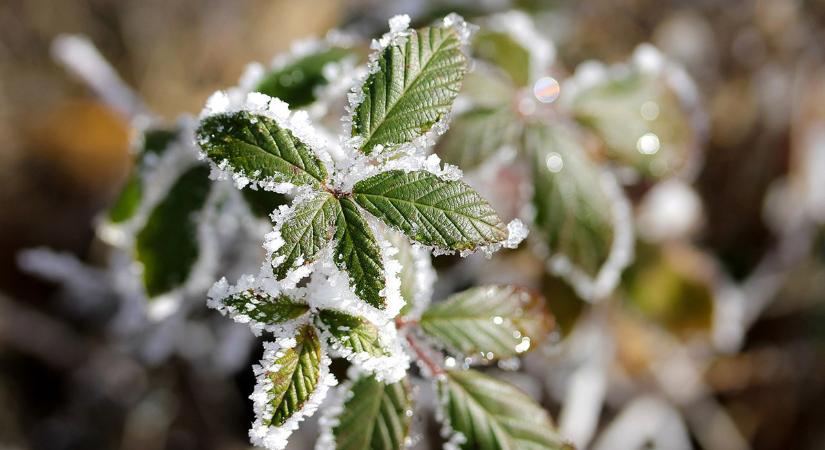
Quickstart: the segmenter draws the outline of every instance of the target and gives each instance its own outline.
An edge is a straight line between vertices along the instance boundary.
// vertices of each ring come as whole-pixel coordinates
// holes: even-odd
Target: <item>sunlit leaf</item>
[[[401,42],[388,46],[378,58],[379,69],[367,78],[363,87],[364,99],[355,107],[351,133],[364,139],[361,150],[369,155],[377,144],[389,147],[408,142],[425,133],[449,112],[461,86],[461,81],[467,69],[467,60],[461,49],[461,43],[455,28],[431,27],[413,31]]]
[[[420,317],[421,330],[449,349],[462,355],[471,356],[482,355],[482,359],[491,360],[516,356],[536,348],[548,335],[555,323],[542,296],[526,290],[506,285],[490,285],[477,287],[455,294],[444,301],[433,304]]]
[[[572,450],[574,447],[560,436],[547,412],[520,390],[509,384],[473,370],[449,371],[439,385],[442,407],[452,429],[463,434],[465,440],[457,447],[467,450]]]
[[[424,244],[450,250],[471,250],[484,245],[503,241],[507,236],[505,228],[495,211],[474,189],[461,181],[443,180],[427,171],[405,172],[398,169],[384,172],[356,183],[352,194],[356,202],[384,222],[401,231],[412,239]]]
[[[210,159],[216,164],[220,165],[225,163],[233,172],[240,173],[252,180],[261,181],[272,181],[319,187],[327,179],[327,171],[312,149],[293,135],[291,131],[281,127],[273,120],[267,117],[243,111],[209,116],[202,120],[197,132],[197,141]]]

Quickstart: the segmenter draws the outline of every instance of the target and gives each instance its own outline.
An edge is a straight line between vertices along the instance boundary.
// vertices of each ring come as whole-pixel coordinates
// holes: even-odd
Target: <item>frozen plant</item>
[[[391,18],[389,32],[374,42],[367,66],[350,91],[343,136],[335,140],[311,123],[307,111],[292,112],[284,99],[257,92],[230,91],[214,93],[201,114],[195,138],[210,166],[213,180],[232,179],[238,189],[285,194],[292,200],[271,212],[274,228],[265,238],[266,259],[256,275],[243,275],[233,286],[223,278],[210,289],[208,304],[238,322],[249,324],[254,333],[271,335],[259,364],[254,367],[258,383],[252,396],[256,418],[249,435],[254,444],[280,450],[303,419],[324,408],[319,449],[402,449],[409,444],[413,406],[408,371],[411,359],[417,363],[420,375],[433,381],[438,393],[445,448],[482,449],[547,449],[570,448],[558,435],[548,414],[527,395],[506,383],[468,368],[473,364],[514,358],[538,346],[554,325],[543,297],[513,286],[493,285],[472,288],[428,307],[433,275],[428,252],[469,254],[516,247],[528,234],[518,219],[505,225],[483,196],[461,180],[462,172],[427,153],[437,136],[446,131],[450,112],[468,68],[466,45],[474,28],[454,14],[434,26],[411,30],[407,15]],[[339,384],[330,369],[331,358],[345,358],[351,364],[347,382]],[[334,391],[329,404],[321,405],[330,390]]]

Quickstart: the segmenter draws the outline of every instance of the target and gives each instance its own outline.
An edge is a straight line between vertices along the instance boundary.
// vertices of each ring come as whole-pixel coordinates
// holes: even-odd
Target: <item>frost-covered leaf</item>
[[[473,48],[475,57],[490,62],[497,68],[505,72],[516,86],[522,87],[528,84],[530,76],[530,53],[507,33],[498,31],[482,30],[474,36]]]
[[[285,295],[275,297],[263,292],[257,292],[250,289],[236,293],[220,300],[227,313],[235,320],[243,317],[255,322],[267,325],[281,324],[300,317],[309,310],[309,306],[305,303],[293,299]]]
[[[153,297],[171,290],[181,285],[185,282],[198,258],[200,251],[199,247],[197,214],[201,211],[207,199],[212,184],[208,177],[210,169],[203,164],[190,168],[173,185],[165,198],[156,205],[150,214],[144,227],[136,236],[136,259],[143,265],[143,280],[147,295]]]
[[[446,376],[439,384],[441,406],[445,417],[453,431],[463,435],[463,440],[457,438],[458,448],[469,450],[574,450],[572,444],[565,442],[556,429],[548,413],[520,390],[509,384],[473,370],[464,371],[447,371]]]
[[[356,183],[353,192],[354,200],[368,211],[389,225],[404,232],[408,237],[423,244],[449,250],[472,250],[478,247],[502,241],[507,238],[507,232],[499,217],[486,200],[467,184],[457,180],[444,180],[427,171],[405,172],[401,170],[391,170],[376,175]]]
[[[374,356],[379,356],[387,354],[380,340],[379,329],[374,325],[365,319],[342,312],[334,310],[325,309],[318,312],[319,327],[329,332],[333,340],[342,346],[356,353],[364,352]]]
[[[109,210],[108,218],[111,223],[122,223],[134,217],[143,198],[143,173],[148,167],[150,161],[160,156],[177,137],[177,131],[160,128],[146,130],[143,136],[143,142],[139,152],[136,156],[135,164],[128,178],[121,191]]]
[[[348,273],[356,295],[372,306],[381,309],[386,308],[386,299],[380,295],[385,286],[385,275],[379,245],[367,222],[361,214],[356,204],[347,198],[341,198],[336,223],[336,233],[335,237],[337,244],[335,251],[335,262],[340,268]]]
[[[280,426],[304,406],[320,381],[322,351],[320,340],[314,328],[310,325],[306,325],[299,330],[292,347],[288,348],[284,347],[273,353],[263,355],[273,357],[270,361],[262,360],[261,371],[259,375],[259,384],[256,388],[256,393],[260,391],[266,397],[266,406],[259,418],[263,426]]]
[[[270,72],[260,82],[254,90],[272,97],[279,98],[294,108],[299,108],[313,103],[316,99],[316,89],[325,85],[330,81],[324,76],[324,67],[332,63],[337,63],[354,54],[352,50],[339,47],[331,47],[301,57],[285,66]]]
[[[691,118],[680,102],[676,93],[660,76],[634,71],[628,71],[622,75],[609,78],[603,82],[580,92],[572,101],[572,110],[576,119],[596,132],[604,142],[607,157],[634,168],[644,175],[658,178],[682,169],[690,158],[697,144]]]
[[[547,336],[554,326],[554,321],[542,296],[517,287],[502,285],[478,286],[456,294],[443,301],[433,304],[420,317],[421,330],[449,349],[462,355],[471,356],[480,356],[484,359],[491,360],[516,356],[537,347]]]
[[[227,164],[233,172],[240,173],[252,180],[266,182],[287,183],[319,187],[327,178],[326,168],[308,145],[301,141],[289,130],[280,126],[272,118],[244,111],[217,114],[203,118],[197,132],[197,139],[199,144],[209,158],[217,165]]]
[[[285,205],[289,203],[287,196],[279,193],[264,190],[265,189],[242,189],[241,192],[252,214],[260,218],[268,219],[271,213],[281,205]]]
[[[610,255],[614,238],[611,199],[605,191],[602,181],[602,168],[592,159],[575,131],[559,125],[541,124],[531,124],[527,129],[524,136],[525,148],[532,160],[534,189],[533,202],[535,213],[536,236],[547,245],[552,253],[564,255],[572,263],[590,276],[595,277]]]
[[[450,111],[453,102],[459,91],[462,79],[467,69],[467,60],[461,49],[461,40],[456,29],[449,27],[429,27],[413,31],[402,41],[390,44],[378,58],[378,70],[368,76],[363,86],[363,100],[355,106],[352,124],[352,135],[361,137],[365,140],[360,150],[369,155],[376,145],[393,146],[411,141],[427,132]]]
[[[452,123],[450,130],[438,144],[436,151],[445,162],[458,166],[465,170],[469,170],[477,167],[483,163],[502,147],[513,143],[518,132],[517,119],[508,106],[497,108],[479,108],[468,111],[456,117]]]
[[[337,419],[337,423],[332,430],[336,450],[400,450],[405,448],[411,425],[413,400],[409,382],[406,378],[396,383],[388,384],[378,381],[373,376],[364,376],[354,381]]]
[[[336,217],[338,210],[337,201],[333,195],[321,191],[309,199],[297,205],[294,211],[285,221],[279,230],[284,244],[273,253],[273,260],[279,262],[274,268],[275,276],[282,279],[300,261],[304,263],[312,261],[316,255],[333,238]]]

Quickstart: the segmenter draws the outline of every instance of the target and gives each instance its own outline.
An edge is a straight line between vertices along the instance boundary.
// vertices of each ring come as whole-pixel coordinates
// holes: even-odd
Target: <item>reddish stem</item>
[[[431,373],[432,376],[437,377],[444,374],[444,371],[439,364],[432,360],[427,353],[420,347],[418,343],[412,335],[408,333],[406,336],[407,341],[410,347],[414,352],[419,360],[423,362],[427,367]]]

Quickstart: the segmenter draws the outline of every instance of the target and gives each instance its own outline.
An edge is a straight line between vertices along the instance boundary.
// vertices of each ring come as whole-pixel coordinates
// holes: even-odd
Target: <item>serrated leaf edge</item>
[[[307,112],[302,110],[290,111],[289,106],[281,100],[256,92],[248,92],[245,97],[230,91],[216,91],[209,98],[199,116],[199,120],[243,112],[268,118],[274,121],[278,127],[288,131],[308,148],[313,156],[318,159],[325,170],[328,177],[334,170],[334,164],[331,156],[326,150],[328,140],[316,130],[311,123]],[[209,160],[212,168],[211,178],[218,180],[232,179],[238,190],[248,186],[284,194],[296,194],[298,186],[283,177],[274,176],[259,180],[254,174],[247,174],[242,170],[232,168],[227,159],[219,162],[212,161],[201,147],[208,142],[208,138],[196,134],[199,158]]]
[[[368,58],[367,69],[355,82],[347,95],[348,101],[345,114],[342,120],[343,132],[345,136],[350,136],[345,143],[351,154],[360,154],[359,150],[364,141],[363,137],[352,135],[354,118],[358,106],[363,100],[365,95],[363,89],[368,78],[380,70],[379,59],[386,48],[392,45],[397,45],[413,31],[409,28],[410,18],[407,14],[394,16],[388,20],[390,30],[379,39],[373,40],[371,47],[372,51]],[[468,55],[469,40],[476,27],[466,22],[463,17],[455,13],[451,13],[444,17],[440,25],[432,25],[454,30],[458,38],[463,54]],[[435,141],[436,137],[446,132],[449,126],[450,113],[440,119],[425,133],[418,137],[412,142],[398,147],[397,149],[408,148],[425,148],[431,146]],[[377,155],[379,151],[371,155]]]
[[[295,412],[280,426],[268,426],[263,424],[267,414],[267,405],[270,400],[267,388],[271,382],[267,376],[266,364],[277,359],[276,354],[280,351],[292,348],[297,344],[294,338],[282,338],[272,342],[264,342],[265,351],[259,366],[254,367],[256,374],[256,384],[254,392],[249,397],[253,402],[253,407],[256,418],[249,431],[249,436],[253,445],[262,446],[271,450],[283,450],[288,444],[287,440],[305,418],[311,417],[317,410],[327,395],[329,388],[335,386],[338,382],[334,375],[329,372],[330,361],[326,344],[321,338],[320,343],[321,352],[318,383],[301,408]]]
[[[372,322],[361,316],[355,315],[357,317],[368,322],[377,329],[379,342],[385,354],[378,357],[367,352],[356,352],[344,345],[343,341],[332,334],[319,318],[316,322],[316,326],[322,338],[328,343],[330,354],[337,357],[346,359],[363,372],[374,375],[379,382],[394,383],[405,377],[410,365],[410,358],[401,345],[394,322],[388,321],[381,325]],[[342,313],[351,314],[341,310],[335,310]]]

